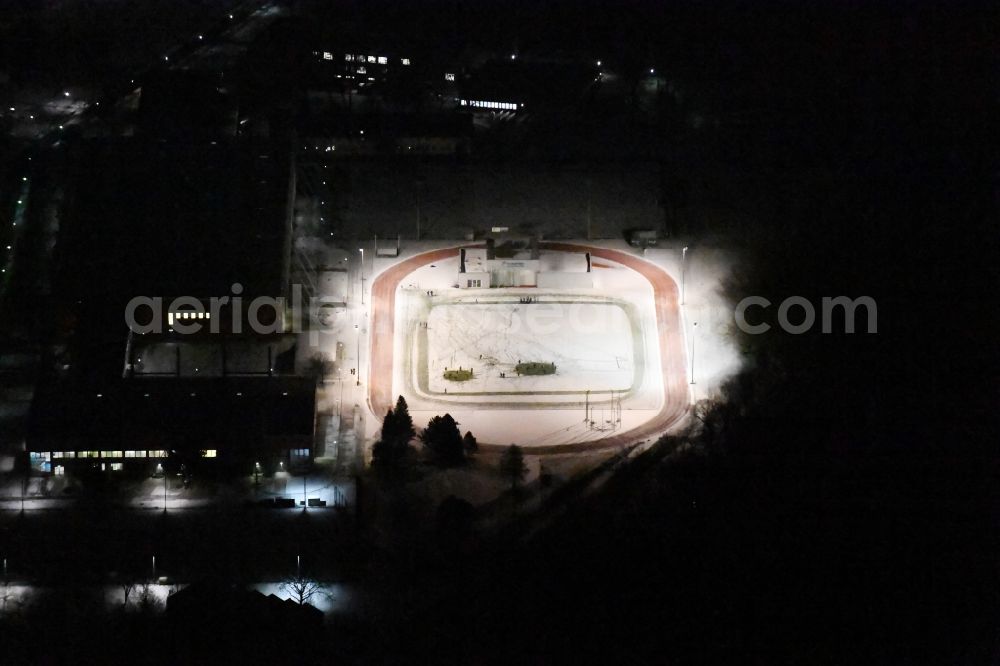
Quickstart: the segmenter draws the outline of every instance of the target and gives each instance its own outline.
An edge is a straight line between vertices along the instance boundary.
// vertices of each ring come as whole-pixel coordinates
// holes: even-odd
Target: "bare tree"
[[[301,576],[294,576],[287,579],[281,583],[281,589],[285,592],[289,594],[291,598],[301,605],[307,603],[317,595],[321,595],[326,594],[324,587],[321,583],[313,579]]]
[[[154,594],[151,584],[145,583],[140,586],[139,595],[137,602],[137,606],[140,611],[147,614],[157,612],[163,609],[163,602]]]
[[[139,584],[137,578],[130,574],[126,573],[119,576],[118,584],[123,593],[123,603],[122,608],[126,609],[128,606],[129,599],[132,593]]]
[[[3,602],[0,606],[0,612],[6,612],[8,608],[8,602],[16,599],[16,595],[10,591],[8,582],[4,579],[2,591],[0,591],[0,602]]]

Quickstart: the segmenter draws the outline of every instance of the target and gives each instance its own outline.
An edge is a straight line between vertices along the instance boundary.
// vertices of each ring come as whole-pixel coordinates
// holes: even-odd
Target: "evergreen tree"
[[[397,400],[394,414],[395,418],[398,437],[403,440],[406,445],[416,436],[416,431],[411,417],[408,410],[408,405],[404,397],[400,395]]]
[[[384,418],[380,438],[373,447],[373,466],[384,469],[395,466],[405,454],[405,448],[399,446],[399,422],[391,407]]]
[[[463,440],[458,428],[458,424],[449,413],[442,416],[436,416],[429,420],[428,425],[421,435],[421,441],[436,463],[443,466],[457,465],[463,463],[465,459],[465,455]]]
[[[467,431],[463,438],[463,445],[466,455],[473,455],[478,449],[478,444],[476,438],[472,435],[471,431]]]
[[[512,489],[516,487],[524,478],[528,471],[524,461],[522,449],[516,445],[512,444],[502,453],[500,464],[500,471],[502,475],[510,479]]]
[[[390,408],[384,418],[380,438],[373,447],[373,464],[377,467],[384,469],[399,466],[405,459],[410,449],[410,443],[416,434],[405,398],[399,395],[395,409]]]

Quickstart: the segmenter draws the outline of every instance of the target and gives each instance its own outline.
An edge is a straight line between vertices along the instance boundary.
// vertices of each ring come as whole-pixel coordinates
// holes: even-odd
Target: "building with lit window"
[[[82,465],[110,472],[153,467],[165,456],[200,457],[232,465],[252,459],[290,461],[290,450],[312,449],[315,380],[294,376],[294,335],[287,331],[292,215],[295,158],[289,141],[217,140],[188,143],[141,139],[89,145],[79,151],[64,217],[52,302],[64,326],[57,341],[58,357],[33,399],[27,444],[35,469],[60,475]],[[129,328],[124,315],[137,296],[145,300],[132,314],[138,328]],[[87,169],[89,163],[101,163],[101,169]]]

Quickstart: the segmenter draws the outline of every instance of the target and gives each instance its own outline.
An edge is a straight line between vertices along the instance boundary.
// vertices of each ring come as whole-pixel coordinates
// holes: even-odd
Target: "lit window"
[[[78,453],[78,457],[83,458],[95,458],[99,457],[99,451],[82,451]]]
[[[123,451],[106,450],[108,451],[101,451],[101,458],[119,458],[123,457]]]
[[[146,457],[146,451],[142,450],[127,450],[123,453],[125,453],[125,458],[142,458]]]
[[[407,66],[409,66],[411,63],[410,59],[406,58],[402,58],[401,61],[402,65]]]
[[[373,64],[377,63],[377,58],[374,56],[367,56],[367,62]]]
[[[30,459],[34,461],[50,461],[52,456],[51,452],[30,452]]]
[[[110,467],[112,471],[121,471],[123,468],[123,463],[119,462],[115,463],[111,463]]]
[[[210,450],[205,450],[203,453],[203,457],[209,458],[213,458],[217,457],[217,450],[213,449],[208,449]]]
[[[354,61],[354,56],[351,54],[345,54],[345,61],[351,62]]]
[[[328,52],[323,52],[322,56],[324,60],[331,60],[334,58],[333,57],[332,53]]]
[[[445,73],[445,80],[448,81],[455,81],[455,74],[453,73]]]
[[[65,467],[62,465],[57,465],[54,469],[54,474],[57,476],[61,476],[65,474]]]
[[[357,68],[357,73],[360,74],[366,74],[366,70],[367,71],[365,67],[361,67]]]
[[[166,450],[150,450],[148,453],[148,457],[155,458],[166,458]]]
[[[377,60],[378,64],[384,65],[387,64],[387,57],[378,57]]]

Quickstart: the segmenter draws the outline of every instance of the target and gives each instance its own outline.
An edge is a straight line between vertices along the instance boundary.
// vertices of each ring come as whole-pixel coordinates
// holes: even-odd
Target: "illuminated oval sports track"
[[[526,452],[534,454],[569,453],[619,447],[660,435],[683,418],[689,407],[689,389],[686,379],[686,361],[684,339],[679,315],[677,283],[665,272],[648,261],[617,250],[565,243],[544,242],[539,245],[542,250],[578,253],[590,252],[592,256],[615,262],[633,270],[643,276],[652,285],[664,392],[662,407],[656,415],[638,427],[603,438],[584,442],[539,446],[525,446]],[[459,246],[418,254],[388,268],[375,278],[371,292],[372,314],[369,364],[369,405],[375,415],[384,415],[395,403],[392,388],[393,383],[395,300],[398,285],[408,275],[422,266],[458,256]],[[482,452],[497,452],[506,446],[480,442],[479,447]]]

